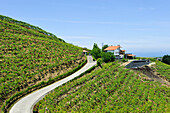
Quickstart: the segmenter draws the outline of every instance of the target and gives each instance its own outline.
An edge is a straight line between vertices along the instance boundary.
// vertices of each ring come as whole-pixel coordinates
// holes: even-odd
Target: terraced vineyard
[[[7,99],[11,97],[12,95],[25,89],[28,87],[36,85],[42,81],[46,81],[55,77],[59,77],[57,78],[60,79],[60,75],[73,69],[78,66],[85,61],[85,57],[82,54],[82,48],[66,43],[61,39],[58,38],[54,35],[43,30],[39,28],[23,22],[19,21],[0,15],[0,106]]]
[[[169,82],[170,82],[170,65],[164,63],[159,61],[157,61],[156,64],[156,68],[157,72],[159,72],[161,77],[165,79]]]
[[[57,88],[52,92],[46,96],[40,101],[36,105],[34,108],[34,112],[44,113],[44,112],[48,113],[63,112],[83,112],[81,113],[88,112],[123,112],[121,113],[128,112],[155,112],[159,113],[166,112],[170,111],[170,106],[169,102],[170,90],[168,86],[163,86],[159,83],[151,81],[144,81],[137,75],[132,71],[128,69],[125,69],[117,63],[109,63],[104,65],[102,69],[97,69],[93,71],[89,74],[87,74],[62,86]]]

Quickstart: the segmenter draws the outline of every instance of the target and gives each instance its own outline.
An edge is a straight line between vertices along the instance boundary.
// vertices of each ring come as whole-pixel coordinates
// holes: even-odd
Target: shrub
[[[162,63],[163,62],[170,65],[170,55],[164,55],[162,59]]]
[[[129,60],[124,58],[120,61],[125,62],[127,62]]]
[[[93,56],[92,55],[93,61],[96,61],[96,58]]]
[[[103,61],[103,62],[108,63],[106,62],[111,62],[115,60],[115,57],[113,53],[108,52],[104,53],[106,52],[102,52],[101,57]]]
[[[97,65],[101,67],[102,67],[102,61],[103,63],[102,58],[98,58],[97,61]]]

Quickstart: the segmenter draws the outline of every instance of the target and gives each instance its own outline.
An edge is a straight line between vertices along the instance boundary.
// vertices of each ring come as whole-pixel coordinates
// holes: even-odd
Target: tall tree
[[[93,48],[91,52],[92,55],[97,59],[101,57],[101,51],[97,44],[95,43],[94,42]]]
[[[170,55],[164,55],[162,59],[162,63],[163,62],[170,65]]]
[[[109,48],[108,44],[104,45],[102,48],[102,52],[104,52],[104,48],[105,50],[108,46]]]

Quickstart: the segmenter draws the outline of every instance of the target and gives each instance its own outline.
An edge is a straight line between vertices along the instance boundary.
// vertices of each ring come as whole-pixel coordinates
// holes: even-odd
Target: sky
[[[102,47],[102,43],[110,45],[121,45],[122,49],[125,49],[127,53],[132,53],[138,56],[143,57],[157,57],[165,55],[170,54],[170,0],[0,0],[1,5],[0,10],[0,14],[22,21],[26,22],[33,25],[38,26],[43,29],[54,34],[60,38],[64,39],[66,42],[71,43],[78,46],[87,48],[92,49],[94,43],[97,43],[100,48]]]

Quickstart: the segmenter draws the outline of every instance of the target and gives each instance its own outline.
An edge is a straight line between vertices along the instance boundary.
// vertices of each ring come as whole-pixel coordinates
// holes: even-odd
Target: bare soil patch
[[[157,72],[156,71],[155,69],[150,67],[151,66],[142,66],[142,67],[134,69],[133,70],[142,72],[143,74],[147,76],[148,77],[142,77],[142,79],[152,81],[157,81],[168,86],[169,88],[170,84],[170,83],[164,79],[159,76],[161,75]]]

